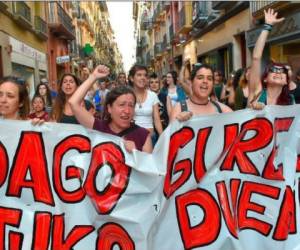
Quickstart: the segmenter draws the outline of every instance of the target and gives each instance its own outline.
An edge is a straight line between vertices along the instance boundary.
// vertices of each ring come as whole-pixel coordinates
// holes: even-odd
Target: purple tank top
[[[142,151],[143,145],[144,145],[146,140],[149,133],[149,131],[148,130],[137,125],[132,125],[136,127],[132,129],[131,129],[124,135],[123,136],[126,140],[130,140],[135,142],[136,148],[137,150]],[[107,122],[96,118],[95,119],[93,126],[93,129],[98,131],[106,133],[117,136],[121,136],[119,134],[112,131],[109,126]]]

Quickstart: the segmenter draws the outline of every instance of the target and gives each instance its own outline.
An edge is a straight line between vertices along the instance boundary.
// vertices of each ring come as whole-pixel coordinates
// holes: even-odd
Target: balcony
[[[209,15],[208,14],[207,2],[197,2],[194,8],[195,8],[192,19],[193,19],[193,28],[200,29],[198,28],[203,28],[208,22]]]
[[[72,17],[75,18],[75,17],[78,18],[80,14],[80,9],[79,2],[75,1],[72,1]]]
[[[154,24],[159,24],[163,22],[163,18],[161,16],[163,10],[160,2],[157,2],[157,4],[154,10],[154,11],[153,15],[152,20]]]
[[[168,43],[167,42],[167,36],[166,33],[163,37],[162,47],[162,51],[165,52],[166,52]]]
[[[48,24],[51,32],[60,38],[68,40],[74,40],[75,38],[75,29],[73,25],[72,24],[72,20],[71,18],[61,6],[61,5],[56,2],[50,2],[49,5],[49,13],[48,15],[49,19]]]
[[[79,53],[80,47],[78,43],[77,44],[76,40],[73,40],[70,44],[70,50],[69,48],[71,58],[74,60],[78,60],[79,58]]]
[[[292,1],[254,1],[250,1],[250,11],[253,17],[259,19],[264,17],[264,12],[263,12],[265,9],[272,8],[276,11],[279,9],[284,8],[294,2]]]
[[[143,48],[147,45],[146,41],[146,37],[144,36],[143,35],[137,43],[137,47]]]
[[[6,11],[7,10],[9,6],[8,5],[5,1],[0,1],[0,11]]]
[[[35,32],[38,37],[43,40],[47,40],[48,36],[47,27],[47,23],[39,16],[35,16],[34,20],[34,24]]]
[[[169,33],[170,43],[174,38],[174,32],[173,25],[172,23],[169,27]]]
[[[160,43],[155,43],[154,49],[154,53],[155,57],[161,57],[163,52],[163,45],[160,41]]]
[[[221,10],[230,8],[234,6],[237,2],[238,1],[212,1],[212,9],[217,10]],[[258,2],[260,1],[255,1]]]
[[[170,1],[166,1],[162,2],[162,9],[166,11],[168,11],[170,9],[171,3]]]
[[[13,17],[18,24],[23,27],[28,29],[32,28],[31,17],[31,10],[29,6],[24,2],[12,2]]]
[[[149,50],[146,55],[146,59],[145,64],[148,68],[149,67],[151,63],[151,59],[150,52]]]
[[[142,20],[141,25],[141,30],[147,30],[151,29],[152,25],[152,20],[150,19],[144,19],[146,20]]]
[[[192,28],[192,10],[191,5],[185,4],[180,11],[179,16],[178,24],[178,28],[177,32],[180,33],[188,33]]]

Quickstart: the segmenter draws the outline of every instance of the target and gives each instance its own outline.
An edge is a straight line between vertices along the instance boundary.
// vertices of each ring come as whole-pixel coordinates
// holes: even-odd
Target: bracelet
[[[263,26],[263,30],[271,31],[273,27],[273,25],[265,23]]]

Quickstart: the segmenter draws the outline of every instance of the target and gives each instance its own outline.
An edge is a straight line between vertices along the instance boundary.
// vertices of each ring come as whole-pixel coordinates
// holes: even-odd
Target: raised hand
[[[104,65],[98,65],[94,70],[92,74],[96,79],[103,78],[107,77],[110,73],[110,72],[109,68]]]
[[[269,10],[264,10],[265,19],[265,23],[270,25],[274,25],[283,21],[286,18],[277,18],[278,13],[273,10],[275,9],[267,9]]]

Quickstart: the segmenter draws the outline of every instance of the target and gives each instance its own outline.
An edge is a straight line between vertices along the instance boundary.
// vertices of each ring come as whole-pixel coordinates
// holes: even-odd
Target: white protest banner
[[[176,122],[170,125],[160,139],[152,155],[136,151],[132,155],[126,152],[120,138],[85,129],[81,126],[47,123],[42,126],[32,126],[30,122],[8,121],[0,120],[0,249],[113,249],[117,246],[122,249],[299,249],[299,211],[300,133],[300,110],[298,105],[288,107],[267,107],[261,111],[248,110],[225,114],[197,117],[185,123]]]

